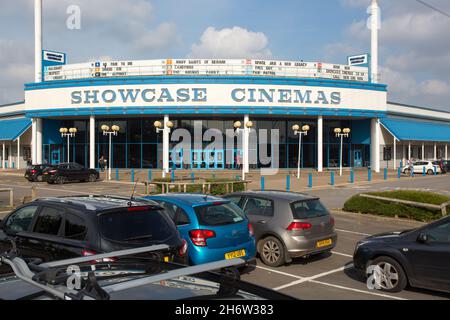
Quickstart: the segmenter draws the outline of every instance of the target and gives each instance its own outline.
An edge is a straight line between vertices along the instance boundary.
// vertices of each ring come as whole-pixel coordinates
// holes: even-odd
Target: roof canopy
[[[17,119],[0,120],[0,141],[14,141],[24,133],[31,125],[31,120],[26,118],[15,118]]]
[[[399,141],[423,141],[446,142],[450,142],[450,124],[447,124],[435,122],[429,122],[417,120],[411,120],[391,118],[386,118],[381,120],[382,125],[388,129]]]

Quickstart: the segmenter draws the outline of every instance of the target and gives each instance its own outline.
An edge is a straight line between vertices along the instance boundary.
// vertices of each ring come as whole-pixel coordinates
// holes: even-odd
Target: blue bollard
[[[152,181],[152,171],[150,168],[148,171],[148,181]]]
[[[116,168],[116,181],[119,181],[120,180],[119,175],[119,170],[120,169]]]
[[[12,169],[16,168],[15,167],[15,163],[13,161],[12,163]]]
[[[368,181],[371,182],[372,180],[372,172],[370,169],[368,172]]]
[[[291,178],[290,175],[287,175],[286,178],[286,191],[288,191],[289,193],[291,186],[290,187],[291,182]]]
[[[436,177],[437,173],[437,166],[434,166],[434,174]],[[14,164],[14,163],[13,162],[13,164]],[[14,167],[13,166],[13,168],[14,168]]]
[[[171,182],[174,182],[175,180],[175,172],[173,169],[171,172]]]
[[[398,179],[401,179],[401,168],[398,168],[398,172],[397,173]]]
[[[426,176],[426,168],[424,165],[423,170],[423,174],[421,175]]]
[[[263,176],[261,176],[261,190],[264,191],[265,189],[265,177]]]
[[[384,170],[384,180],[388,180],[388,170],[386,167]]]
[[[333,172],[331,172],[330,179],[330,183],[333,187],[335,184],[335,173]]]
[[[309,180],[308,187],[311,188],[313,187],[313,177],[312,173],[309,173]]]
[[[134,169],[131,169],[131,182],[133,182],[134,184],[135,178],[135,174]]]
[[[355,181],[354,177],[354,173],[353,169],[351,169],[350,174],[350,183],[352,183],[352,185]]]
[[[191,182],[194,183],[195,181],[195,175],[192,171],[191,176]]]

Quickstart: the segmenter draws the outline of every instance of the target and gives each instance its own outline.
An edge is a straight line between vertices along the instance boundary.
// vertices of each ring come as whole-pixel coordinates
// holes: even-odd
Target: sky
[[[170,58],[263,58],[285,60],[319,61],[344,64],[348,55],[370,52],[370,31],[367,26],[369,0],[155,0],[43,0],[43,21],[44,49],[67,52],[69,64],[97,60],[132,60]],[[390,101],[450,111],[450,18],[414,0],[379,0],[381,11],[380,50],[380,80],[389,86],[389,97]],[[34,0],[0,0],[0,104],[23,100],[23,84],[34,81]],[[68,29],[66,23],[69,17],[67,10],[73,4],[81,9],[81,29]],[[450,15],[450,0],[425,0],[429,4]]]

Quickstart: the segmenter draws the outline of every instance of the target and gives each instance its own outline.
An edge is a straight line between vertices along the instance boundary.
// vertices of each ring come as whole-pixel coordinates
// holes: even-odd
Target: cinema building
[[[162,59],[145,61],[96,62],[80,64],[48,66],[43,70],[42,82],[25,84],[25,101],[0,106],[0,155],[2,168],[24,168],[28,162],[57,164],[68,160],[93,168],[97,167],[100,155],[108,156],[109,136],[104,134],[102,127],[117,125],[120,129],[112,139],[112,155],[110,162],[113,168],[183,168],[191,170],[225,170],[237,168],[240,157],[249,170],[267,165],[258,158],[250,164],[249,154],[262,146],[248,143],[249,136],[262,130],[278,129],[279,135],[278,151],[280,168],[296,168],[299,151],[299,138],[292,129],[295,124],[309,126],[308,134],[302,136],[300,166],[320,171],[339,166],[341,139],[335,135],[335,128],[348,128],[352,131],[343,140],[342,163],[344,167],[360,168],[368,167],[377,172],[384,167],[397,168],[408,159],[448,159],[448,144],[450,140],[450,113],[432,109],[387,102],[388,87],[371,80],[368,67],[297,61],[238,60],[183,60]],[[210,149],[208,139],[192,147],[188,152],[175,149],[179,141],[174,141],[173,133],[178,129],[185,129],[194,136],[195,130],[219,129],[226,141],[227,130],[234,130],[235,121],[240,121],[244,128],[251,122],[251,128],[244,129],[242,145],[237,135],[232,146],[224,145]],[[70,139],[61,135],[60,128],[77,128],[76,133]],[[159,134],[154,125],[157,120],[167,129],[169,123],[174,125]]]

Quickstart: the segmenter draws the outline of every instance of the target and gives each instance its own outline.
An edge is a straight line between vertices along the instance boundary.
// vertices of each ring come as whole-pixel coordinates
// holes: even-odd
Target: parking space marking
[[[72,190],[64,189],[58,189],[48,188],[38,187],[37,190],[53,191],[60,192],[68,193],[72,193],[83,194],[81,195],[89,194],[86,192],[81,192]],[[14,188],[20,188],[29,189],[32,187],[28,186],[24,186],[16,185],[11,186],[11,185],[0,184],[0,186],[6,186]],[[88,193],[91,194],[93,193]]]
[[[332,270],[315,275],[310,277],[306,277],[292,282],[275,288],[272,289],[276,291],[277,291],[293,286],[300,284],[304,282],[309,282],[316,279],[345,270],[353,267],[353,263],[352,263],[342,267]]]
[[[348,233],[364,236],[371,236],[371,234],[357,232],[348,230],[340,229],[335,229],[335,231],[346,233]]]
[[[388,298],[398,300],[407,300],[409,299],[389,295],[380,293],[362,290],[343,286],[333,284],[319,281],[315,280],[310,280],[309,282],[323,285],[333,287],[340,289],[345,290],[362,293],[372,295]]]
[[[255,266],[258,268],[266,271],[275,273],[289,277],[300,279],[304,279],[304,277],[298,276],[293,274],[287,273],[280,271],[265,267],[259,266]]]
[[[343,253],[332,251],[330,252],[333,254],[334,254],[346,257],[351,258],[353,259],[353,255]]]

